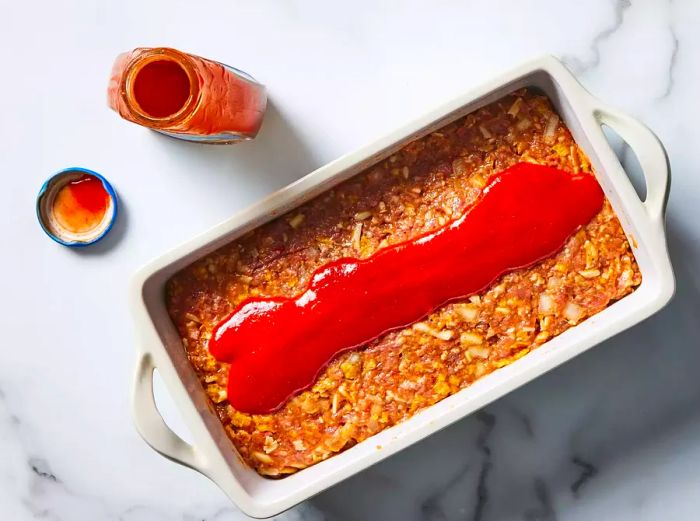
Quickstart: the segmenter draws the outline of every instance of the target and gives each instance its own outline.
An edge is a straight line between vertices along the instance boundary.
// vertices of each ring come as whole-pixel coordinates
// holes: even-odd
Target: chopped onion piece
[[[361,222],[355,224],[353,231],[352,240],[351,240],[353,248],[359,251],[361,247],[361,240],[363,225]]]
[[[551,290],[557,289],[561,287],[562,283],[562,281],[559,277],[553,276],[548,279],[547,284],[547,288]]]
[[[474,322],[478,317],[478,310],[476,306],[472,304],[461,304],[454,307],[456,311],[465,321],[470,322]]]
[[[518,113],[523,102],[522,98],[518,97],[511,106],[508,110],[507,113],[513,117],[515,117]]]
[[[460,335],[460,344],[466,346],[479,345],[483,343],[483,339],[481,335],[475,333],[469,332],[465,332]]]
[[[467,351],[469,354],[475,358],[486,359],[489,357],[489,349],[483,346],[478,346],[474,345],[469,347]]]
[[[601,272],[597,269],[586,269],[588,270],[583,270],[579,271],[579,274],[583,277],[587,279],[592,279],[600,276]]]
[[[557,128],[559,122],[559,118],[556,114],[552,113],[549,117],[544,133],[544,141],[548,143],[554,143],[555,132]]]
[[[630,269],[627,269],[622,272],[618,278],[618,286],[624,288],[631,286],[633,283],[634,272]]]
[[[270,456],[262,452],[258,451],[252,451],[252,456],[261,462],[267,464],[272,464],[274,461]]]
[[[454,336],[454,332],[450,330],[443,330],[439,331],[433,328],[427,324],[423,322],[418,322],[413,325],[413,329],[420,332],[430,335],[441,340],[448,341]]]
[[[305,217],[304,215],[300,213],[295,216],[289,220],[289,224],[292,228],[297,229],[301,224],[304,221]]]
[[[452,164],[454,174],[458,176],[462,176],[469,173],[468,163],[465,159],[460,157],[454,160]]]
[[[583,316],[584,312],[583,308],[576,304],[572,302],[568,302],[565,307],[563,313],[564,317],[570,322],[575,324],[578,323]]]
[[[542,293],[539,297],[539,312],[544,315],[553,314],[556,307],[555,302],[551,295],[546,293]]]
[[[198,324],[200,324],[203,322],[197,316],[191,313],[187,312],[185,314],[185,318]]]

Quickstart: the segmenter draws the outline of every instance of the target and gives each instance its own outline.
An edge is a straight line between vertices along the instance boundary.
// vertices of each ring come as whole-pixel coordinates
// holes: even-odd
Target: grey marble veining
[[[245,519],[208,480],[157,456],[138,438],[131,425],[126,402],[133,355],[125,288],[129,275],[143,262],[280,186],[517,62],[546,52],[560,56],[597,97],[640,118],[657,132],[669,151],[674,176],[667,218],[669,245],[678,281],[677,296],[664,311],[443,431],[277,517],[285,521],[465,521],[700,520],[700,219],[700,181],[697,172],[700,69],[700,3],[690,0],[599,0],[588,2],[439,2],[428,8],[422,2],[359,2],[350,7],[319,2],[225,2],[197,12],[188,2],[120,2],[113,5],[75,0],[60,3],[6,2],[7,30],[2,32],[6,66],[23,84],[0,84],[0,100],[12,99],[0,121],[0,171],[27,174],[7,176],[0,198],[11,251],[0,256],[0,332],[0,520],[216,521]],[[267,82],[275,109],[258,141],[247,148],[199,148],[168,141],[124,125],[104,108],[103,91],[110,59],[125,48],[161,42],[236,63]],[[123,237],[95,252],[71,253],[48,242],[39,232],[32,213],[35,192],[49,172],[76,163],[97,168],[115,182],[125,208]],[[639,189],[644,189],[632,151],[611,133],[611,143]],[[159,403],[170,424],[186,436],[176,408],[160,386]],[[54,84],[45,80],[53,74],[82,81]]]
[[[600,63],[601,57],[601,53],[600,48],[601,44],[611,38],[622,25],[624,18],[625,11],[631,7],[631,0],[616,0],[612,3],[613,13],[611,22],[594,35],[589,46],[588,53],[589,56],[584,58],[574,55],[566,55],[561,58],[575,74],[580,75],[594,68]]]

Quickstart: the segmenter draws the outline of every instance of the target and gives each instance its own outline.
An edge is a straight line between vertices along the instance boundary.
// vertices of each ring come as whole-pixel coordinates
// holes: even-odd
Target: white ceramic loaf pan
[[[255,518],[269,517],[283,511],[462,418],[661,309],[674,293],[674,280],[664,233],[664,214],[669,184],[669,168],[664,148],[652,132],[632,118],[605,106],[591,96],[556,58],[545,57],[523,65],[439,107],[369,145],[333,161],[148,264],[134,276],[130,297],[136,323],[139,359],[133,387],[133,413],[137,429],[149,445],[165,457],[199,471],[217,484],[243,512]],[[578,143],[590,158],[597,177],[618,216],[633,248],[643,279],[639,288],[607,309],[567,331],[512,364],[482,378],[473,385],[336,456],[280,480],[265,479],[243,463],[211,408],[203,389],[187,359],[178,334],[167,313],[164,296],[164,284],[174,273],[232,240],[303,203],[387,157],[407,143],[522,87],[535,87],[546,93]],[[647,187],[647,200],[641,201],[603,134],[601,125],[609,125],[633,148],[642,167]],[[193,445],[185,442],[167,427],[155,406],[151,381],[156,367],[192,433]]]

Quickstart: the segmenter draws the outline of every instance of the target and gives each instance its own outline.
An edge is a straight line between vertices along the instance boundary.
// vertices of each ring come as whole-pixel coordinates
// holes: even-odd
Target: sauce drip
[[[59,190],[53,202],[53,214],[58,223],[67,230],[73,233],[84,233],[96,228],[102,221],[108,207],[109,197],[100,179],[87,173],[68,183]]]
[[[361,346],[389,331],[409,325],[450,301],[467,297],[482,290],[504,273],[530,265],[557,252],[577,229],[591,220],[602,207],[604,196],[595,178],[590,174],[574,175],[554,168],[521,162],[495,176],[476,201],[457,219],[439,229],[409,241],[382,249],[366,259],[343,258],[329,263],[315,271],[306,290],[295,297],[251,298],[243,302],[225,319],[217,325],[209,342],[209,350],[218,360],[229,363],[228,400],[236,410],[251,413],[266,413],[274,411],[293,395],[311,386],[325,366],[340,352]]]
[[[177,113],[186,103],[190,94],[190,80],[184,69],[176,62],[169,60],[157,60],[146,64],[138,72],[134,80],[134,96],[141,109],[151,117],[164,118]]]

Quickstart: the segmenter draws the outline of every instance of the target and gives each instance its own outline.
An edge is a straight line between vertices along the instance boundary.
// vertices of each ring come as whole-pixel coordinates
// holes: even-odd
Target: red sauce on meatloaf
[[[326,459],[409,417],[466,387],[479,378],[522,357],[551,338],[600,311],[631,292],[641,283],[641,276],[625,234],[607,199],[593,219],[571,236],[558,252],[531,266],[505,274],[478,293],[440,307],[418,322],[382,335],[361,348],[340,353],[321,373],[313,385],[270,414],[250,414],[236,410],[227,399],[229,364],[215,360],[207,348],[215,326],[245,300],[254,297],[293,297],[306,289],[313,273],[325,264],[345,257],[366,258],[383,248],[404,242],[445,225],[475,201],[493,176],[522,161],[555,167],[573,173],[591,173],[591,165],[545,97],[522,89],[409,144],[395,154],[295,210],[267,224],[185,268],[168,282],[167,308],[180,333],[184,349],[224,427],[241,457],[263,476],[280,477]]]
[[[450,301],[465,298],[483,289],[504,273],[529,266],[557,252],[568,238],[600,211],[604,200],[603,192],[592,174],[572,175],[566,171],[546,166],[521,162],[494,176],[475,203],[454,220],[436,230],[399,244],[385,247],[366,259],[344,258],[325,264],[315,271],[303,292],[293,297],[253,297],[242,302],[233,313],[217,325],[209,342],[209,351],[217,360],[230,364],[227,399],[238,411],[259,414],[273,412],[291,397],[312,386],[321,370],[342,351],[363,346],[390,331],[411,325]]]

